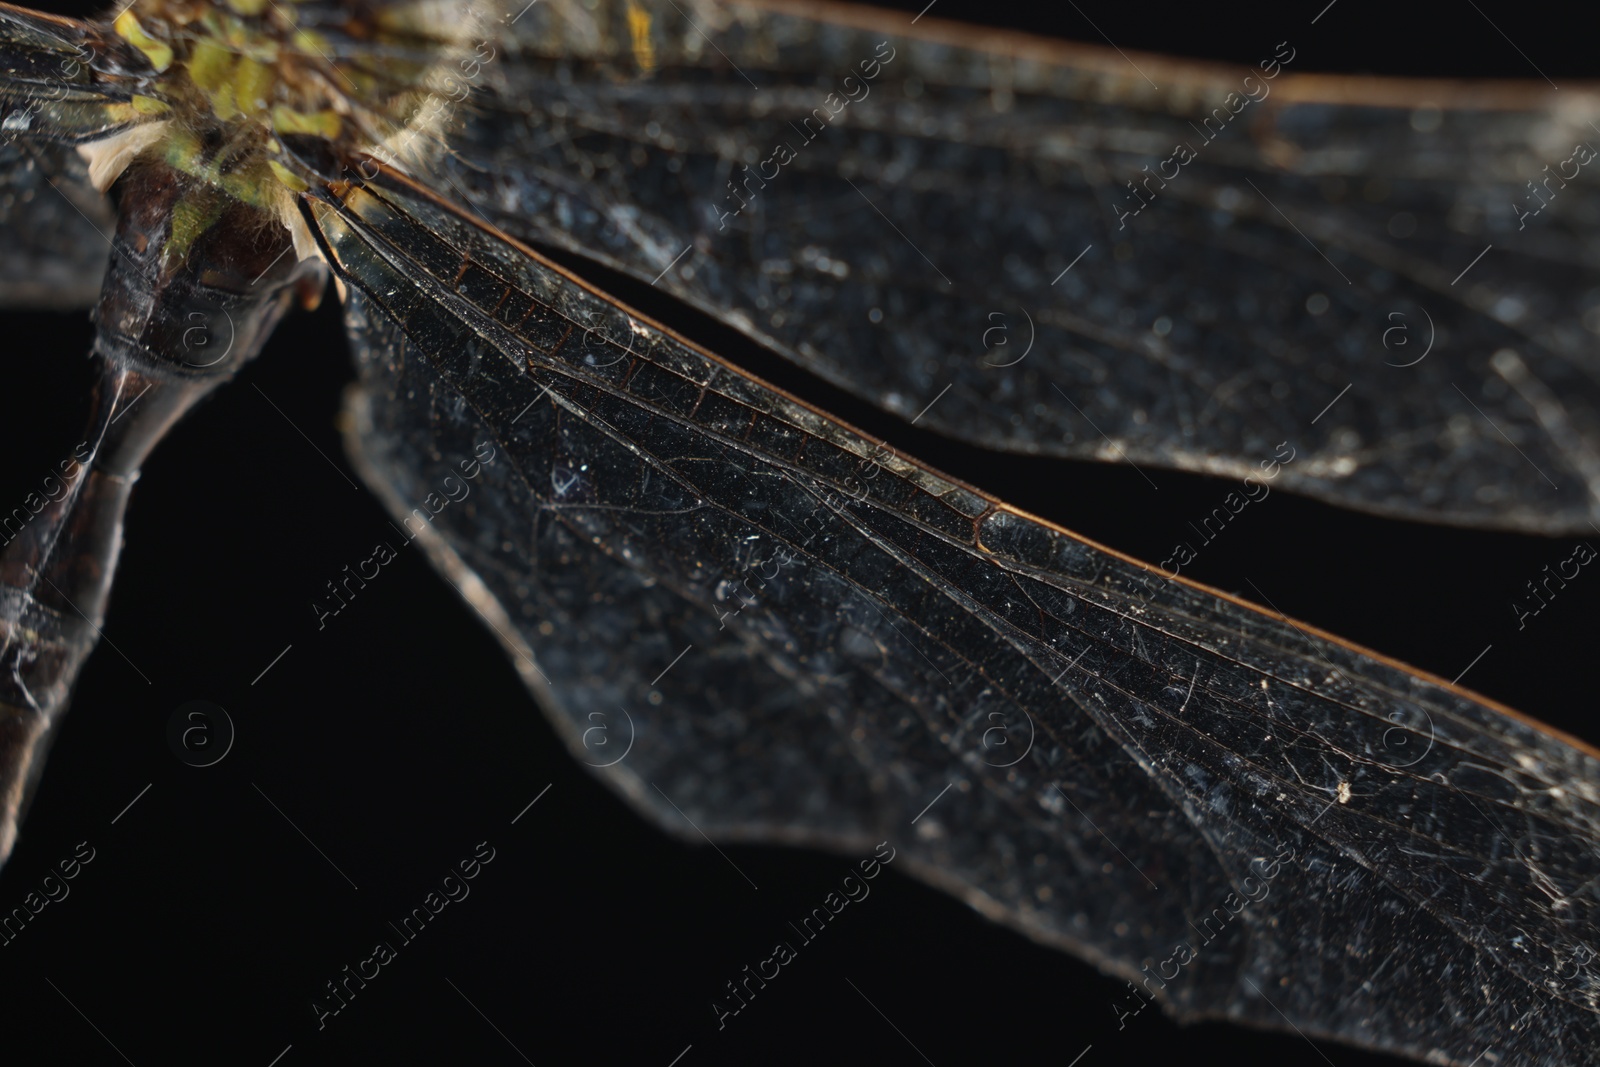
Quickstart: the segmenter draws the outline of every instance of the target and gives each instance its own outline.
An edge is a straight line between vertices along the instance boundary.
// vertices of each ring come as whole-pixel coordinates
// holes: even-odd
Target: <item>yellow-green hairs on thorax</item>
[[[275,215],[290,229],[302,259],[315,253],[293,206],[293,195],[306,185],[280,161],[283,134],[311,134],[328,140],[343,157],[362,151],[403,167],[422,162],[435,153],[449,108],[439,104],[453,88],[456,62],[493,35],[475,0],[138,0],[114,18],[111,30],[147,57],[157,76],[127,106],[132,125],[118,135],[82,147],[95,183],[104,191],[135,158],[158,158],[175,170],[199,179],[206,192],[175,210],[168,255],[178,257],[218,216],[225,197]]]

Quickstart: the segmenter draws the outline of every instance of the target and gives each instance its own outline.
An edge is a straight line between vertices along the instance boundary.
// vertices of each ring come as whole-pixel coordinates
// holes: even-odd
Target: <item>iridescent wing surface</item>
[[[889,30],[880,15],[837,5],[713,0],[544,0],[513,19],[503,55],[464,72],[472,103],[459,109],[451,156],[429,177],[513,235],[583,254],[666,289],[856,394],[908,419],[939,398],[918,424],[993,449],[1245,475],[1286,436],[1307,442],[1282,484],[1332,502],[1396,516],[1544,532],[1586,531],[1600,500],[1600,401],[1596,351],[1599,199],[1592,169],[1600,100],[1586,86],[1336,77],[1300,73],[1293,41],[1264,41],[1254,69],[1175,61],[910,19]]]
[[[1600,1048],[1592,945],[1596,899],[1596,757],[1471,695],[1200,587],[1174,581],[952,482],[683,342],[389,172],[365,187],[328,186],[307,210],[350,293],[350,331],[360,375],[350,440],[366,478],[503,642],[575,752],[592,713],[629,709],[638,734],[627,759],[599,772],[646,814],[678,834],[854,847],[898,834],[944,785],[960,786],[947,811],[924,816],[904,849],[915,872],[988,914],[1138,982],[1182,1018],[1217,1016],[1318,1033],[1435,1062],[1466,1063],[1514,1033],[1519,1061],[1564,1064]],[[1149,982],[1150,966],[1187,971],[1184,983]],[[1214,919],[1244,898],[1257,901],[1230,923]],[[1436,997],[1400,995],[1425,974]]]

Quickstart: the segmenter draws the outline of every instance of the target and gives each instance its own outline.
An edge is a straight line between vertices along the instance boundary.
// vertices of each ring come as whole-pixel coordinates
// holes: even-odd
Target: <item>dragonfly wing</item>
[[[109,235],[116,227],[108,200],[88,183],[84,166],[71,150],[19,144],[0,144],[0,245],[6,252],[0,259],[0,307],[72,310],[94,305],[110,252]]]
[[[1468,1064],[1489,1045],[1529,1063],[1568,1063],[1600,1051],[1594,945],[1600,764],[1592,753],[1463,692],[1201,587],[1172,580],[952,482],[676,338],[388,172],[366,186],[326,188],[306,211],[351,294],[349,321],[360,377],[350,444],[370,485],[505,644],[572,750],[649,817],[682,836],[858,848],[887,840],[920,876],[994,917],[1122,975],[1181,1018],[1217,1016],[1313,1032],[1441,1063]]]
[[[439,188],[466,198],[508,233],[580,253],[663,287],[857,395],[908,418],[939,397],[918,424],[988,448],[1249,476],[1286,437],[1307,442],[1282,484],[1342,505],[1413,518],[1549,532],[1586,530],[1600,507],[1600,373],[1597,362],[1600,196],[1591,173],[1600,98],[1581,87],[1329,77],[1296,73],[1292,42],[1263,48],[1260,67],[1235,69],[1071,46],[837,6],[667,0],[552,0],[529,7],[512,25],[510,51],[464,72],[483,91],[459,109]]]
[[[75,309],[92,306],[98,297],[116,225],[109,201],[90,181],[90,166],[73,147],[114,136],[135,123],[128,103],[134,90],[132,81],[101,76],[100,68],[125,70],[126,44],[91,24],[27,11],[0,3],[0,248],[0,307]]]

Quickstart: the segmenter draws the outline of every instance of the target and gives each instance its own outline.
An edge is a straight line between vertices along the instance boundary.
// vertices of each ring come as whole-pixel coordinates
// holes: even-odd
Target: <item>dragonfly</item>
[[[1511,1055],[1557,1063],[1590,1048],[1591,750],[1463,691],[1181,577],[1221,525],[1276,487],[1388,514],[1571,535],[1587,526],[1582,109],[1556,111],[1540,85],[1364,87],[1297,78],[1291,41],[1230,72],[895,25],[843,9],[544,3],[521,11],[385,17],[359,31],[323,9],[131,9],[92,30],[9,11],[11,172],[50,207],[17,215],[16,291],[98,306],[100,381],[87,452],[48,475],[72,490],[19,529],[8,563],[17,721],[35,730],[11,744],[14,812],[39,774],[37,755],[99,628],[131,478],[170,421],[249,360],[291,301],[314,304],[331,274],[347,312],[361,385],[345,416],[357,470],[392,512],[395,544],[363,553],[311,599],[310,624],[328,629],[412,540],[497,636],[580,760],[621,713],[637,744],[601,774],[647,815],[684,837],[806,840],[850,852],[889,836],[915,872],[995,917],[1127,979],[1127,1016],[1148,999],[1183,1019],[1216,1015],[1454,1063]],[[944,476],[697,347],[564,272],[529,246],[580,254],[713,316],[851,398],[976,446],[1214,473],[1235,483],[1158,565],[1137,564]],[[1474,1007],[1397,1013],[1393,993],[1424,971]],[[1376,338],[1401,378],[1339,378]],[[1214,279],[1272,257],[1243,299]],[[1356,972],[1360,935],[1398,960]],[[719,1023],[744,1008],[733,990],[712,990]],[[1569,140],[1538,178],[1526,160]],[[173,123],[189,107],[223,125]],[[1308,910],[1331,928],[1302,940]],[[281,114],[248,94],[284,93]],[[1518,621],[1543,611],[1530,589]]]

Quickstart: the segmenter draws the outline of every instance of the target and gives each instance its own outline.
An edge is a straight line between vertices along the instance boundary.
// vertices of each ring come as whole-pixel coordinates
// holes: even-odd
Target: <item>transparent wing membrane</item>
[[[486,68],[434,179],[511,234],[578,252],[663,287],[879,407],[910,419],[939,397],[918,424],[987,448],[1245,476],[1287,436],[1306,442],[1282,485],[1342,505],[1410,518],[1553,533],[1586,530],[1600,499],[1597,255],[1600,206],[1592,171],[1600,98],[1583,85],[1414,81],[1301,74],[1292,40],[1263,46],[1256,67],[1234,68],[1140,56],[1137,69],[1110,49],[1060,45],[923,21],[888,31],[851,8],[650,0],[538,3],[512,26],[515,53]],[[627,12],[647,12],[650,49],[642,50]]]
[[[1465,693],[1205,589],[1173,581],[948,480],[696,350],[392,177],[313,205],[332,260],[352,291],[350,326],[362,383],[352,444],[398,522],[429,520],[434,561],[491,623],[577,753],[591,713],[628,709],[638,733],[628,760],[601,773],[650,817],[677,833],[857,846],[903,824],[950,782],[962,791],[907,848],[919,873],[1044,941],[1072,949],[1133,980],[1180,942],[1197,956],[1189,982],[1145,986],[1181,1017],[1221,1016],[1315,1032],[1410,1055],[1466,1063],[1509,1023],[1537,1011],[1523,1045],[1534,1062],[1558,1063],[1596,1042],[1595,977],[1587,969],[1595,903],[1596,762],[1591,754]],[[1433,974],[1455,1021],[1400,996],[1408,974]],[[1211,909],[1243,894],[1263,901],[1223,932]],[[1379,944],[1396,965],[1374,977],[1367,955]],[[472,480],[459,507],[442,503]]]

